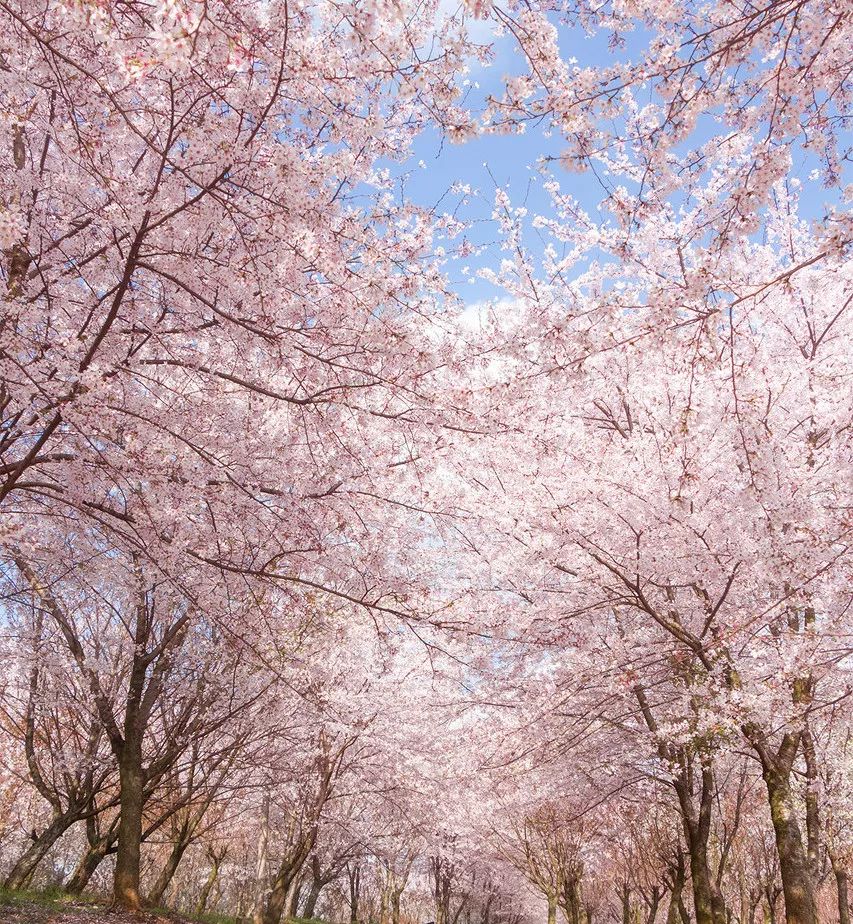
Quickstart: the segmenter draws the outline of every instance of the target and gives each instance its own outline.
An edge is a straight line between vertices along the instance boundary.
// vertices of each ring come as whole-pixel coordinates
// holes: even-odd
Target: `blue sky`
[[[406,195],[419,204],[430,206],[441,203],[439,211],[453,211],[460,197],[450,192],[455,184],[464,184],[472,190],[458,216],[474,224],[465,236],[475,245],[490,245],[483,252],[449,264],[446,269],[453,287],[469,305],[501,296],[491,284],[476,277],[477,267],[497,265],[503,255],[498,248],[499,232],[491,217],[496,183],[506,189],[514,206],[525,205],[529,212],[528,220],[537,213],[550,214],[550,200],[542,181],[555,178],[592,215],[602,198],[602,189],[593,174],[570,173],[549,162],[544,176],[539,159],[560,154],[565,146],[562,138],[549,133],[547,124],[529,124],[524,135],[483,135],[458,146],[442,140],[437,131],[430,129],[418,138],[406,163],[388,165],[394,175],[406,174]],[[476,40],[493,43],[494,59],[489,67],[473,62],[469,73],[458,77],[467,84],[469,106],[475,111],[488,94],[501,95],[504,77],[526,71],[525,63],[511,35],[493,38],[490,23],[474,24]],[[605,32],[590,37],[580,29],[559,26],[560,44],[564,59],[575,59],[579,67],[605,65],[613,60]],[[825,190],[819,181],[808,176],[818,163],[796,148],[794,173],[803,183],[801,207],[804,217],[819,218],[825,213],[829,203],[838,201],[838,190]],[[640,30],[624,37],[628,40],[619,57],[638,58],[648,37]],[[710,138],[720,128],[710,116],[691,138],[691,146]],[[546,241],[528,226],[524,243],[533,254],[541,254]]]
[[[492,217],[496,184],[506,189],[514,206],[526,206],[531,215],[550,211],[550,198],[541,185],[545,179],[556,178],[590,211],[594,211],[601,198],[601,188],[592,176],[567,172],[551,163],[548,176],[543,174],[539,162],[542,157],[558,156],[564,148],[563,139],[549,132],[547,123],[529,125],[524,135],[510,134],[481,135],[462,144],[445,142],[433,128],[420,136],[404,169],[409,175],[406,191],[417,203],[427,205],[442,200],[443,209],[452,210],[458,196],[446,194],[457,182],[469,186],[471,193],[459,214],[474,224],[466,236],[474,245],[491,245],[480,256],[474,255],[447,267],[451,283],[466,302],[480,302],[502,295],[491,283],[476,278],[476,267],[496,264],[500,258],[498,230]],[[468,82],[469,105],[475,112],[479,101],[490,95],[500,96],[507,76],[526,72],[526,64],[511,36],[493,37],[490,23],[475,23],[476,40],[492,43],[494,58],[489,67],[473,62],[469,73],[460,78]],[[606,64],[610,56],[603,36],[588,37],[579,29],[574,35],[563,29],[561,46],[564,56],[577,58],[580,66]],[[541,252],[544,245],[530,228],[524,242],[534,252]]]

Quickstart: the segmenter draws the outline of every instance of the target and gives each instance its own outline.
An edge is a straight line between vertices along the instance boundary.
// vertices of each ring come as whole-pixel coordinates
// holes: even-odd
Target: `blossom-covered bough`
[[[850,744],[853,229],[850,218],[851,10],[839,3],[444,3],[221,0],[0,0],[0,236],[4,298],[0,320],[0,644],[8,671],[0,681],[0,867],[9,890],[62,881],[68,891],[103,890],[124,910],[153,904],[275,923],[293,917],[385,924],[486,924],[630,922],[848,924],[853,835]],[[494,193],[495,245],[459,245],[494,300],[466,306],[449,281],[467,213],[409,199],[405,181],[421,135],[461,143],[524,130],[544,144],[528,206],[502,185]],[[471,81],[468,72],[510,54],[509,76]]]
[[[365,194],[380,158],[399,157],[426,120],[454,120],[454,72],[467,46],[451,33],[436,36],[430,7],[388,9],[392,22],[357,5],[225,3],[10,3],[2,5],[3,57],[5,307],[2,320],[2,505],[9,562],[36,588],[42,568],[52,572],[63,528],[92,546],[83,556],[138,556],[153,577],[174,583],[185,597],[184,620],[196,609],[224,618],[234,606],[252,605],[255,579],[332,593],[383,612],[401,613],[403,571],[379,589],[379,561],[389,544],[374,518],[408,491],[408,460],[427,466],[436,427],[445,423],[432,404],[434,296],[443,286],[430,262],[431,215],[381,193]],[[137,905],[138,860],[116,898]],[[405,550],[407,525],[401,520],[398,541]],[[123,838],[119,838],[119,870],[124,870]]]

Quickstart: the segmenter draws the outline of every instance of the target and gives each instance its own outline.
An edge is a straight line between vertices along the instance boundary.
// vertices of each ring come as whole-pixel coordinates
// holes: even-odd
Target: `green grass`
[[[146,907],[144,911],[153,915],[157,915],[183,921],[190,922],[190,924],[235,924],[236,920],[235,916],[209,912],[198,915],[191,912],[177,911],[173,909],[165,907]]]
[[[199,915],[192,912],[176,911],[173,909],[162,907],[148,908],[146,910],[153,914],[157,914],[170,917],[197,924],[235,924],[236,920],[236,916],[212,912],[205,912]]]
[[[108,907],[109,902],[106,898],[88,893],[81,895],[73,895],[63,892],[61,888],[56,887],[37,891],[26,890],[10,892],[0,888],[0,906],[24,907],[30,904],[53,911],[60,911],[67,908],[71,905]],[[192,924],[236,924],[237,917],[214,912],[206,912],[199,915],[189,912],[177,912],[172,909],[161,907],[144,909],[146,913]],[[329,924],[321,919],[288,918],[283,924]]]
[[[0,888],[0,904],[13,905],[33,904],[58,909],[71,904],[96,905],[102,902],[96,897],[88,894],[80,895],[72,895],[65,892],[59,887],[54,887],[36,891],[29,890],[9,891]]]
[[[67,910],[71,905],[109,908],[109,899],[91,894],[73,895],[65,892],[60,888],[56,887],[36,891],[32,890],[8,891],[0,888],[0,906],[17,907],[35,906],[51,911]],[[214,913],[206,913],[199,915],[188,913],[179,913],[169,908],[145,908],[143,913],[189,922],[189,924],[235,924],[235,917]]]

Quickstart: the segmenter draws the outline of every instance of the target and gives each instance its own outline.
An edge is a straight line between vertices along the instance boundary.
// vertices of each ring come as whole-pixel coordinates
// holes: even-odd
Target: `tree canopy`
[[[853,178],[853,8],[835,0],[509,0],[0,0],[0,648],[0,872],[5,890],[99,891],[127,912],[158,906],[264,924],[300,919],[353,924],[849,924],[853,842],[853,495]]]

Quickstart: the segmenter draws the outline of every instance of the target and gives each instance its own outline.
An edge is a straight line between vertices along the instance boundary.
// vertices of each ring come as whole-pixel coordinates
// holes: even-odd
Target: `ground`
[[[110,909],[107,903],[92,899],[75,899],[61,894],[11,893],[0,892],[0,924],[191,924],[188,920],[170,912],[159,910],[149,911],[142,914],[119,913]],[[206,920],[215,921],[215,915]]]

